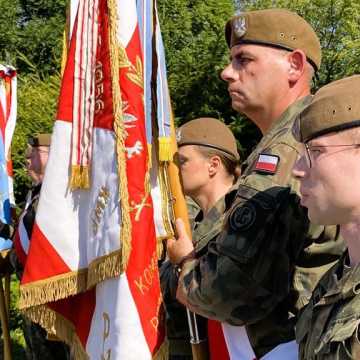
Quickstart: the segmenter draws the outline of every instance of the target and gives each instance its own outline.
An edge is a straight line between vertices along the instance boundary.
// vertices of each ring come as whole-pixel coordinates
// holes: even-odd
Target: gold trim
[[[22,311],[22,313],[34,322],[39,324],[41,326],[48,332],[50,336],[54,336],[68,344],[71,350],[72,358],[79,360],[88,360],[90,359],[85,350],[79,338],[76,333],[74,325],[68,320],[58,313],[49,308],[50,307],[43,305],[35,306],[28,309]]]
[[[155,360],[167,360],[169,356],[169,344],[166,338],[165,338],[162,344],[157,352],[153,355],[152,359]]]
[[[101,257],[97,258],[90,263],[88,270],[87,289],[91,288],[97,284],[107,279],[116,277],[121,274],[121,270],[119,266],[121,263],[121,250],[117,250],[108,255],[105,255]]]
[[[20,285],[20,289],[19,308],[22,309],[62,299],[85,291],[86,289],[88,269],[80,269],[80,270],[58,275],[42,280],[35,281],[24,285]]]
[[[77,189],[89,189],[90,187],[90,170],[89,166],[77,165],[72,165],[71,168],[70,187],[72,190]]]
[[[97,258],[91,262],[87,268],[58,275],[42,280],[35,281],[28,284],[20,285],[20,292],[19,305],[20,309],[55,301],[74,295],[81,293],[93,287],[99,283],[107,279],[113,278],[121,274],[121,269],[119,265],[121,262],[121,249]]]
[[[119,191],[121,207],[121,215],[122,219],[120,241],[122,254],[120,266],[121,266],[121,272],[126,270],[131,251],[131,224],[129,204],[129,199],[127,179],[126,168],[126,154],[125,142],[126,134],[122,110],[123,106],[121,98],[121,92],[119,78],[119,70],[120,66],[119,55],[119,47],[117,41],[117,9],[115,0],[107,0],[107,2],[109,13],[109,23],[110,27],[109,36],[109,46],[112,84],[112,95],[114,119],[114,129],[117,141],[116,147],[118,168],[119,186]]]

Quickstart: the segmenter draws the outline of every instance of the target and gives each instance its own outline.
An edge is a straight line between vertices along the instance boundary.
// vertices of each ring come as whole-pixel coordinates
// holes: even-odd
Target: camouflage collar
[[[200,210],[195,219],[195,224],[193,232],[193,239],[195,246],[197,252],[201,251],[205,247],[206,247],[209,241],[218,235],[221,231],[226,210],[232,202],[237,190],[238,186],[238,182],[231,187],[225,196],[219,199],[216,203],[204,217],[203,212]]]
[[[276,133],[281,129],[285,127],[291,123],[294,119],[294,117],[302,111],[305,107],[309,105],[311,101],[313,96],[312,95],[308,95],[298,100],[289,106],[282,114],[279,118],[279,119],[274,122],[267,133],[264,136],[266,137],[271,136]]]

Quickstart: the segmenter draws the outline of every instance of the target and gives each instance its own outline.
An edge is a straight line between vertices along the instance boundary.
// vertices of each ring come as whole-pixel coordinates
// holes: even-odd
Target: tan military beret
[[[246,12],[234,17],[227,22],[225,29],[225,35],[229,48],[239,44],[254,44],[271,46],[291,51],[296,49],[300,49],[305,52],[308,60],[316,71],[320,68],[321,60],[321,49],[319,39],[311,26],[301,17],[295,13],[284,9],[266,9]]]
[[[221,151],[238,161],[240,159],[237,148],[236,140],[230,129],[221,121],[213,118],[199,118],[188,122],[181,126],[176,132],[177,142],[179,147],[186,145],[200,145],[216,149]]]
[[[39,134],[29,138],[27,143],[33,147],[42,146],[50,146],[51,142],[51,134],[45,133],[41,134]]]
[[[331,83],[321,88],[314,96],[311,102],[298,116],[293,127],[293,133],[296,139],[300,142],[307,142],[317,137],[333,132],[345,130],[354,127],[360,126],[360,103],[359,99],[360,87],[360,75],[355,75]]]

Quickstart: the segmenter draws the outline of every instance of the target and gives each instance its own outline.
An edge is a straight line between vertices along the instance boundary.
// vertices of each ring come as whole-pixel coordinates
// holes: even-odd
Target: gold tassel
[[[71,172],[70,183],[70,187],[72,190],[79,189],[89,189],[90,187],[90,169],[88,166],[76,165],[72,165]]]
[[[171,138],[169,137],[163,137],[163,136],[158,138],[159,144],[159,160],[162,161],[172,161],[173,159],[173,154],[171,144]]]
[[[109,19],[110,25],[109,38],[112,90],[113,102],[114,126],[117,142],[117,156],[119,183],[119,193],[120,197],[122,222],[121,227],[121,249],[122,253],[121,266],[121,272],[125,271],[130,257],[131,249],[131,225],[129,199],[126,169],[126,154],[125,143],[126,131],[124,126],[124,122],[122,108],[121,92],[119,78],[120,59],[119,56],[119,46],[122,46],[117,41],[117,15],[116,0],[108,0],[107,2],[109,13]]]

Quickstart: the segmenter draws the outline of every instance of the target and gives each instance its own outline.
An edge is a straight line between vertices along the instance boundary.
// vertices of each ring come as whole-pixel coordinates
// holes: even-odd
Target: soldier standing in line
[[[192,256],[193,246],[187,237],[181,220],[177,221],[179,238],[168,241],[168,250],[173,261],[181,266],[177,296],[180,301],[197,313],[223,322],[223,329],[231,358],[239,360],[266,359],[298,359],[298,347],[295,340],[295,325],[298,312],[309,300],[314,287],[325,272],[339,259],[345,248],[336,226],[319,226],[309,223],[306,209],[300,205],[299,182],[292,177],[292,169],[303,148],[294,138],[291,131],[294,119],[311,102],[310,89],[313,75],[320,68],[321,56],[320,43],[314,31],[306,21],[295,13],[282,9],[269,9],[244,13],[231,19],[226,25],[226,39],[230,49],[230,64],[222,71],[222,78],[227,82],[233,108],[244,114],[260,128],[263,138],[242,166],[242,174],[235,199],[227,213],[222,231],[216,239],[210,241],[207,253],[197,259]]]
[[[360,104],[359,100],[360,86],[360,74],[327,84],[317,92],[311,103],[299,116],[294,131],[295,137],[304,144],[305,151],[294,167],[293,174],[300,180],[301,202],[307,207],[310,220],[317,224],[339,224],[341,234],[348,247],[348,251],[335,266],[330,269],[318,284],[308,305],[302,310],[296,326],[296,338],[300,345],[300,360],[333,360],[360,359],[359,325],[360,321],[360,174]]]
[[[207,250],[208,242],[220,233],[227,204],[231,204],[236,192],[236,187],[235,183],[240,174],[239,161],[236,140],[232,133],[224,123],[216,119],[210,118],[200,118],[188,122],[177,130],[178,158],[184,193],[196,203],[199,208],[192,225],[195,257],[201,257]],[[189,328],[185,307],[176,300],[176,293],[178,276],[177,272],[178,268],[169,262],[165,262],[161,269],[162,287],[167,314],[167,335],[170,347],[170,359],[177,360],[185,360],[192,359],[191,353]],[[197,316],[199,334],[201,339],[208,339],[210,359],[219,359],[226,360],[228,356],[220,324],[213,321],[209,322],[204,318]]]
[[[51,139],[51,134],[41,134],[31,137],[28,141],[28,147],[26,151],[26,166],[27,172],[32,181],[32,187],[28,193],[24,209],[19,218],[19,222],[14,237],[14,250],[11,254],[10,258],[13,266],[19,279],[21,279],[33,228],[43,178],[45,173],[45,169],[48,158]],[[65,360],[70,358],[68,346],[59,341],[48,340],[46,331],[40,326],[32,322],[24,316],[23,319],[23,329],[26,346],[26,355],[28,360],[40,360],[44,359],[59,360]]]

